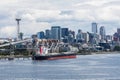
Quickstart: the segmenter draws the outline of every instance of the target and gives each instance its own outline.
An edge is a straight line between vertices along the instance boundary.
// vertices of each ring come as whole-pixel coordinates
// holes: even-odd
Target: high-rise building
[[[71,30],[70,29],[68,37],[68,41],[70,44],[74,43],[75,37],[75,32]]]
[[[61,31],[61,36],[64,38],[68,37],[69,33],[68,28],[62,28]]]
[[[88,32],[89,36],[89,43],[92,44],[98,44],[100,42],[99,37],[100,39],[100,35],[99,34],[89,33]]]
[[[76,37],[76,41],[79,42],[83,42],[83,37],[82,30],[79,29],[77,34]]]
[[[43,31],[37,33],[37,37],[40,39],[45,39],[45,35]]]
[[[106,39],[106,35],[105,28],[106,27],[102,26],[101,25],[100,30],[101,39],[104,40]]]
[[[93,33],[97,33],[98,32],[97,29],[97,23],[93,22],[95,23],[92,23],[92,31]]]
[[[47,29],[46,31],[45,29],[45,35],[46,39],[50,39],[51,37],[51,30]]]
[[[59,26],[52,26],[51,29],[51,39],[61,40],[61,27]]]
[[[87,33],[82,33],[83,37],[85,43],[88,43],[89,39],[89,34]]]

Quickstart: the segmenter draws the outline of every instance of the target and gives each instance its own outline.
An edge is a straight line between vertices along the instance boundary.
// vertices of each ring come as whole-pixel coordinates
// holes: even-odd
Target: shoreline
[[[120,53],[120,51],[100,51],[98,52],[87,52],[77,53],[77,55],[88,55],[101,54],[116,54]]]
[[[13,56],[9,55],[5,55],[7,56],[0,56],[0,59],[4,59],[13,58],[29,58],[33,56],[31,55],[26,55],[28,56],[24,55],[11,55]]]
[[[100,51],[98,52],[90,52],[78,53],[75,55],[89,55],[102,54],[119,54],[120,52],[120,51]],[[31,55],[5,55],[7,56],[3,55],[5,56],[1,55],[0,54],[0,59],[4,59],[13,58],[29,58],[33,56]]]
[[[101,51],[103,52],[92,52],[91,55],[98,54],[116,54],[120,53],[119,51],[107,51],[109,52],[105,51]]]

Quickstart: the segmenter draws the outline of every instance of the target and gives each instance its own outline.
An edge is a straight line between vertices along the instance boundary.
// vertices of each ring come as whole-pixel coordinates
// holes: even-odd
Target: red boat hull
[[[50,60],[63,59],[67,59],[76,58],[76,54],[60,54],[56,55],[52,55],[44,56],[39,56],[35,55],[33,56],[33,60]]]

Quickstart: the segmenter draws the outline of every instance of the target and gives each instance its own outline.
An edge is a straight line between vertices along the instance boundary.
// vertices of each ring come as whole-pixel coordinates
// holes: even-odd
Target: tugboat
[[[45,44],[41,44],[38,46],[36,46],[38,47],[34,49],[32,59],[35,60],[50,60],[63,59],[72,58],[76,58],[76,56],[77,50],[72,51],[70,50],[70,46],[67,45],[69,44],[61,44],[57,42],[53,42],[55,41],[51,42],[51,45],[49,45],[51,47],[48,47],[48,45],[47,46],[45,45],[46,43],[45,41]]]

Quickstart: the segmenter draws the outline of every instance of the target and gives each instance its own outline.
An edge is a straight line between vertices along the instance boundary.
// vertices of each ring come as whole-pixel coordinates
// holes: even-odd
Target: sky
[[[91,32],[91,23],[94,22],[98,23],[98,28],[99,30],[100,26],[105,26],[106,32],[107,34],[111,35],[118,30],[116,29],[119,28],[120,28],[120,0],[4,0],[0,2],[0,37],[16,37],[17,35],[17,23],[15,20],[15,18],[21,18],[20,25],[20,32],[23,32],[25,36],[29,36],[38,32],[43,31],[46,29],[50,29],[52,25],[53,26],[57,26],[66,27],[77,32],[78,29],[80,29],[84,32],[88,32],[87,31]]]

